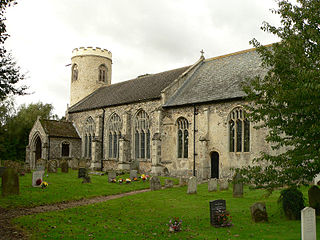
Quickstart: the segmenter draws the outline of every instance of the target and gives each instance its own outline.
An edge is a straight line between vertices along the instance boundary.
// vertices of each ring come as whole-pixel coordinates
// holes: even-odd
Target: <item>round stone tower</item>
[[[102,86],[106,86],[111,84],[112,60],[112,53],[106,49],[87,47],[88,48],[81,47],[79,48],[75,48],[72,52],[71,82],[70,105],[71,106],[75,104]]]

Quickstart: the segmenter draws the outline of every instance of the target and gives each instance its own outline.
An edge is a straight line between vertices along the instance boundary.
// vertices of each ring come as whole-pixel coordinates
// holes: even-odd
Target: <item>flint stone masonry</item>
[[[316,240],[316,218],[315,211],[313,208],[307,207],[301,211],[301,230],[302,240]]]
[[[263,202],[258,202],[254,204],[250,207],[251,216],[253,221],[256,222],[268,222],[268,217],[266,209],[266,204]]]
[[[16,170],[11,168],[7,168],[4,172],[2,176],[2,196],[5,197],[11,195],[18,195],[19,193],[19,176]]]
[[[45,173],[44,171],[34,171],[33,173],[32,182],[32,186],[35,187],[40,187],[40,185],[37,185],[36,182],[38,179],[42,179],[40,180],[43,181],[43,177]]]
[[[190,194],[196,194],[197,192],[197,178],[193,176],[194,177],[190,177],[188,182],[188,186],[187,193]]]
[[[152,176],[150,179],[150,187],[151,191],[153,191],[160,190],[161,188],[161,184],[159,178],[155,176]]]
[[[58,165],[56,160],[50,160],[48,161],[48,165],[47,169],[48,173],[57,173],[57,169]]]
[[[217,191],[218,183],[218,179],[214,178],[210,179],[209,178],[208,185],[208,192],[210,192]]]

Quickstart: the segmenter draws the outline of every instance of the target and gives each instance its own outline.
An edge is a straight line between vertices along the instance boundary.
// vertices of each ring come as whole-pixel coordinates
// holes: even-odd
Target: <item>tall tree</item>
[[[5,22],[6,18],[5,19],[6,8],[16,4],[16,0],[0,0],[0,101],[4,100],[9,94],[17,95],[21,95],[25,94],[26,86],[19,86],[21,87],[16,86],[17,83],[25,78],[24,74],[20,74],[20,68],[16,64],[11,55],[6,50],[4,46],[4,42],[8,39],[9,35],[7,34]]]
[[[253,78],[244,88],[248,95],[248,99],[254,103],[249,107],[249,117],[257,124],[257,128],[265,128],[269,130],[266,139],[275,150],[273,154],[262,153],[261,157],[254,159],[254,166],[245,167],[240,170],[246,181],[253,183],[258,187],[272,189],[276,187],[287,185],[292,186],[298,186],[302,184],[308,184],[316,174],[320,173],[320,52],[320,0],[297,0],[295,5],[286,0],[278,0],[278,9],[272,11],[281,17],[281,27],[276,27],[264,22],[262,29],[279,37],[281,41],[268,48],[263,46],[255,39],[251,41],[261,57],[263,64],[268,70],[266,76]]]

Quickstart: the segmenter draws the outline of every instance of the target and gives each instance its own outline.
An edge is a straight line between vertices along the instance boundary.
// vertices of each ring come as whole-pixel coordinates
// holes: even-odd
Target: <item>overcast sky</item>
[[[271,13],[270,9],[278,7],[273,0],[139,0],[20,0],[16,6],[7,9],[7,31],[11,35],[6,44],[6,48],[11,51],[22,70],[29,78],[23,83],[30,86],[29,91],[32,95],[15,98],[18,104],[36,102],[50,103],[54,106],[56,115],[63,116],[69,102],[71,69],[65,66],[71,63],[71,55],[74,48],[91,46],[105,48],[112,52],[113,56],[112,83],[128,80],[146,73],[156,73],[196,63],[200,56],[200,49],[204,50],[206,58],[218,56],[250,48],[249,41],[255,37],[263,44],[268,44],[279,40],[273,36],[260,30],[263,20],[279,26],[279,17]]]

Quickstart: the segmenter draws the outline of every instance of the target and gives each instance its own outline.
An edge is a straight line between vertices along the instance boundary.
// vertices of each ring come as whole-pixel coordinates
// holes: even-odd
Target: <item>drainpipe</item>
[[[105,109],[103,109],[102,120],[102,135],[101,142],[102,140],[101,147],[101,171],[103,171],[103,161],[104,145],[104,130],[105,114]]]
[[[50,159],[50,136],[48,136],[48,162]]]
[[[196,154],[197,156],[196,149],[196,138],[195,136],[197,131],[196,128],[196,115],[198,115],[198,113],[195,105],[193,105],[194,109],[193,120],[193,147],[194,151],[193,156],[193,176],[196,176]]]

